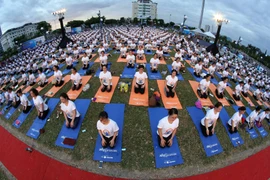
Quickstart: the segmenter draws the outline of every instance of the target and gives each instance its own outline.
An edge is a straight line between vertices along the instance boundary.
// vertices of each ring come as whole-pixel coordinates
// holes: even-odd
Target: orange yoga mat
[[[147,56],[143,55],[144,59],[142,60],[140,60],[136,58],[136,63],[140,64],[147,63],[146,57]]]
[[[69,80],[70,82],[70,75],[66,75],[64,78],[64,82],[62,86],[61,87],[57,87],[53,86],[45,95],[49,97],[53,97]]]
[[[83,88],[91,78],[91,76],[82,76],[82,87],[78,90],[74,90],[74,92],[71,88],[67,93],[68,97],[72,100],[76,100],[81,93],[83,89]]]
[[[238,106],[244,106],[244,104],[240,101],[236,101],[233,97],[233,90],[228,86],[227,85],[226,89],[229,94],[236,104]]]
[[[209,87],[209,88],[212,92],[212,93],[219,102],[220,102],[225,106],[230,106],[230,104],[225,98],[224,96],[222,99],[221,99],[217,97],[215,92],[216,90],[216,86],[215,85],[211,83]]]
[[[148,80],[145,81],[145,93],[143,94],[138,93],[137,95],[135,92],[135,88],[134,86],[136,82],[135,83],[135,79],[134,78],[132,85],[130,97],[129,101],[129,105],[140,106],[144,106],[148,107],[149,103],[148,92]]]
[[[253,96],[253,93],[250,91],[247,92],[251,95],[250,96],[254,97]],[[259,101],[256,101],[258,104],[259,105],[261,106],[263,104]],[[256,100],[256,99],[255,98],[255,100]]]
[[[37,88],[36,88],[38,92],[39,92],[44,89],[47,85],[51,83],[54,77],[55,76],[51,76],[48,80],[48,82],[44,87],[40,87],[40,86]]]
[[[26,93],[30,91],[34,86],[35,85],[31,86],[30,85],[26,86],[26,87],[23,91],[23,93]],[[36,84],[36,83],[35,82],[35,84]]]
[[[202,106],[213,106],[213,105],[210,99],[209,100],[209,96],[207,99],[201,98],[198,96],[197,91],[199,83],[198,82],[189,80],[189,82],[194,92],[197,97],[201,102]]]
[[[111,100],[114,92],[118,84],[119,78],[120,77],[113,76],[112,79],[112,88],[111,92],[101,92],[101,87],[100,87],[95,96],[96,100],[95,102],[106,103],[110,103]]]
[[[121,55],[120,55],[117,61],[118,62],[123,62],[127,63],[127,62],[126,58],[121,58]],[[128,53],[127,54],[128,56]]]
[[[168,109],[174,108],[178,109],[182,109],[182,106],[176,94],[175,94],[174,98],[169,97],[169,98],[166,96],[165,91],[165,80],[157,80],[157,82],[161,96],[162,100],[163,103],[165,108]]]

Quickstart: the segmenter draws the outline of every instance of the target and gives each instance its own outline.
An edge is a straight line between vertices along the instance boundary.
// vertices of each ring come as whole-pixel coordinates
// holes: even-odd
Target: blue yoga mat
[[[220,113],[220,118],[223,125],[228,135],[230,140],[234,147],[236,147],[243,144],[244,142],[239,133],[238,132],[236,133],[231,134],[228,130],[228,126],[227,123],[230,118],[230,117],[227,112],[225,108],[223,108]]]
[[[184,81],[184,80],[183,76],[179,73],[177,76],[179,81]],[[172,70],[172,65],[167,65],[167,67],[169,71],[170,74]]]
[[[211,77],[211,83],[212,83],[217,86],[219,82],[214,78],[212,79]]]
[[[26,119],[27,117],[31,112],[34,107],[33,100],[31,100],[32,107],[30,111],[26,114],[22,112],[19,116],[18,118],[16,118],[16,119],[13,123],[12,125],[16,128],[20,128],[23,123]],[[17,124],[16,123],[17,119],[18,121],[21,123]]]
[[[114,51],[113,54],[120,54],[120,51]]]
[[[133,79],[136,72],[136,65],[135,63],[134,68],[127,68],[126,65],[123,71],[121,76],[119,77],[129,79]]]
[[[222,77],[220,76],[222,75],[217,72],[215,72],[216,76],[219,76],[217,77],[221,80]],[[228,82],[227,81],[227,86],[232,87],[232,85]]]
[[[262,127],[264,126],[258,127],[255,125],[255,126],[258,130],[260,134],[263,138],[267,136],[268,135],[267,131],[264,131],[266,130]],[[248,107],[246,107],[246,113],[249,114],[252,112],[250,108]]]
[[[48,104],[47,104],[49,108],[50,109],[48,114],[46,118],[43,120],[42,120],[37,117],[35,119],[32,125],[28,131],[26,135],[35,139],[37,139],[39,136],[40,135],[39,130],[43,128],[46,124],[48,116],[49,117],[50,117],[53,111],[56,107],[59,101],[59,98],[52,98],[48,100]]]
[[[7,120],[13,115],[17,108],[11,107],[9,111],[5,116],[5,117]]]
[[[197,82],[199,82],[203,79],[200,77],[200,78],[195,76],[194,73],[194,69],[190,67],[187,68],[190,73]]]
[[[121,162],[122,158],[122,145],[124,117],[125,108],[125,104],[106,104],[104,108],[104,109],[108,114],[110,119],[114,120],[117,124],[119,128],[118,135],[115,146],[112,150],[110,147],[106,148],[103,148],[101,144],[101,138],[99,134],[96,140],[96,144],[95,148],[94,155],[93,159],[97,161],[112,162]]]
[[[61,147],[70,149],[74,149],[74,146],[67,145],[63,144],[64,139],[67,138],[77,139],[80,131],[81,126],[85,117],[86,113],[91,102],[91,100],[89,99],[78,99],[74,102],[79,113],[81,114],[80,119],[80,120],[76,129],[67,128],[65,122],[64,120],[64,122],[61,130],[59,134],[55,143],[56,146],[60,146]]]
[[[145,52],[146,55],[152,55],[153,53],[150,49],[150,52],[147,52],[147,49]]]
[[[99,66],[95,74],[95,77],[99,77],[100,72],[101,72],[100,68]],[[111,64],[108,64],[107,69],[109,71],[111,67]]]
[[[1,115],[4,115],[7,110],[7,107],[9,106],[5,105],[1,111]]]
[[[188,111],[191,118],[196,127],[198,132],[203,146],[207,156],[208,157],[218,154],[224,151],[215,133],[212,136],[206,137],[202,134],[201,125],[201,120],[205,115],[202,110],[199,109],[195,107],[187,107],[187,111]]]
[[[160,120],[166,116],[168,116],[168,112],[169,111],[164,108],[148,108],[148,112],[149,116],[151,129],[152,135],[152,139],[154,147],[155,158],[155,162],[156,168],[161,168],[178,165],[179,164],[183,164],[183,160],[179,147],[178,142],[176,137],[173,138],[173,145],[170,147],[161,148],[158,143],[157,127],[159,120]]]
[[[162,79],[162,77],[159,71],[156,73],[152,73],[151,71],[150,64],[146,64],[147,74],[148,74],[148,78],[153,80]]]
[[[253,139],[257,138],[258,136],[258,135],[254,128],[250,129],[247,127],[245,128],[247,129],[245,129],[248,134],[249,132],[250,137]],[[234,110],[237,111],[238,111],[238,107],[239,108],[237,105],[233,105]],[[245,118],[246,118],[244,114],[243,116]]]
[[[170,57],[170,56],[169,52],[168,54],[164,54],[162,55],[166,57]]]
[[[91,68],[91,66],[95,63],[93,62],[89,62],[89,66],[88,69],[84,69],[82,68],[77,72],[82,76],[86,75],[87,70]]]
[[[71,73],[71,69],[67,69],[63,70],[62,74],[65,75],[69,73],[70,71]],[[73,67],[76,67],[78,63],[74,62],[73,63]]]

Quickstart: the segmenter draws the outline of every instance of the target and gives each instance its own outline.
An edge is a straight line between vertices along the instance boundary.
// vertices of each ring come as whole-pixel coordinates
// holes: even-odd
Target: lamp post
[[[183,24],[182,22],[181,31],[183,32],[185,24],[186,21],[188,17],[186,16],[188,15],[184,15]]]
[[[61,29],[62,36],[62,40],[60,42],[58,46],[59,49],[59,47],[63,48],[66,48],[66,45],[70,42],[72,42],[72,40],[67,37],[65,31],[65,29],[63,23],[64,15],[66,11],[66,9],[63,9],[56,11],[52,13],[54,16],[58,16],[59,18]]]
[[[220,14],[216,14],[214,18],[217,23],[218,27],[215,39],[214,44],[211,45],[206,48],[207,52],[212,52],[215,56],[219,51],[219,50],[217,46],[217,44],[220,34],[221,29],[223,22],[227,24],[229,21],[227,19],[223,19],[223,18]]]

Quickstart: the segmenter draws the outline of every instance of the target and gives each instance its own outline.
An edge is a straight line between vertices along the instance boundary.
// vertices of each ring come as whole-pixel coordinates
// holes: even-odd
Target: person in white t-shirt
[[[242,115],[245,113],[246,109],[243,105],[242,107],[240,107],[238,108],[238,112],[237,112],[229,119],[228,124],[229,129],[228,129],[231,134],[238,132],[238,126],[240,122],[241,124],[242,120]]]
[[[37,83],[41,86],[39,87],[44,87],[48,82],[48,81],[45,74],[43,72],[42,68],[40,68],[38,69],[39,79],[39,83]]]
[[[21,104],[20,99],[16,94],[11,87],[8,87],[8,91],[9,101],[12,101],[12,105],[15,109],[16,108],[20,105],[20,102]]]
[[[255,120],[259,114],[261,110],[261,106],[257,106],[255,110],[250,113],[248,117],[247,117],[245,121],[248,125],[248,128],[251,129],[254,127],[255,121]]]
[[[108,58],[106,54],[105,55],[105,51],[102,51],[100,57],[99,56],[100,60],[100,68],[102,72],[102,67],[105,66],[109,65],[108,64]]]
[[[107,148],[109,146],[110,148],[114,148],[117,142],[116,142],[119,130],[119,128],[116,122],[109,118],[108,113],[105,111],[101,111],[99,115],[99,119],[97,122],[97,129],[101,138],[101,144],[103,148]]]
[[[98,50],[99,55],[100,57],[103,51],[105,54],[105,50],[103,46],[104,45],[101,45]]]
[[[139,49],[137,51],[137,59],[140,60],[144,60],[144,51],[142,47],[143,46],[139,46]]]
[[[26,85],[28,81],[28,75],[23,69],[21,72],[22,76],[21,77],[22,81],[22,85]]]
[[[60,100],[61,102],[60,107],[63,113],[65,120],[66,127],[69,128],[76,129],[77,126],[80,120],[80,114],[77,109],[75,103],[69,99],[68,95],[66,93],[62,93],[60,96]]]
[[[134,77],[135,81],[136,82],[134,86],[135,86],[134,89],[135,93],[138,94],[136,93],[144,94],[145,91],[146,81],[148,78],[147,74],[144,71],[144,65],[139,65],[138,69],[139,71],[135,73]]]
[[[120,53],[122,54],[120,54],[121,58],[126,58],[127,49],[124,45],[123,43],[120,49]]]
[[[231,79],[235,84],[237,82],[238,74],[239,74],[239,70],[237,69],[236,69],[233,74]]]
[[[201,77],[202,67],[202,62],[200,59],[196,65],[195,64],[194,71],[194,75],[197,77]]]
[[[107,69],[107,66],[103,65],[105,66],[102,66],[102,70],[104,70],[100,72],[99,77],[101,85],[101,91],[103,92],[108,91],[106,92],[111,92],[112,86],[113,85],[112,82],[112,78],[111,71],[110,73]]]
[[[28,78],[29,76],[28,81],[28,85],[33,86],[36,82],[36,78],[32,72],[32,70],[29,70],[28,73]]]
[[[23,94],[21,89],[18,89],[16,93],[20,99],[21,104],[22,106],[22,110],[24,114],[26,114],[31,110],[32,106],[31,102],[29,101],[25,94]]]
[[[82,84],[82,78],[79,73],[78,73],[76,68],[74,66],[71,70],[71,78],[70,78],[72,82],[72,88],[73,92],[75,90],[79,90],[81,88]]]
[[[82,58],[82,62],[83,66],[82,69],[84,69],[84,70],[89,68],[89,60],[90,62],[88,55],[87,57],[87,53],[85,52]]]
[[[163,57],[163,51],[161,47],[157,47],[159,48],[156,50],[156,53],[159,59],[161,60],[165,59]]]
[[[201,120],[201,124],[200,122],[202,133],[205,137],[212,136],[214,134],[217,121],[218,117],[219,119],[219,114],[223,107],[222,103],[221,102],[217,102],[214,108],[207,111],[206,116],[202,119]]]
[[[34,88],[30,90],[30,94],[33,99],[33,102],[37,110],[38,116],[39,119],[43,120],[47,117],[49,110],[49,109],[48,105],[47,105],[39,94],[37,90]]]
[[[256,89],[253,93],[253,96],[256,101],[262,101],[261,96],[262,98],[262,92],[261,88]]]
[[[210,67],[209,65],[208,72],[211,76],[211,80],[212,79],[214,78],[214,74],[216,70],[216,64],[214,61],[211,65]]]
[[[255,119],[255,123],[257,127],[261,127],[262,126],[262,122],[268,115],[269,117],[270,111],[270,109],[268,108],[267,108],[259,114]]]
[[[157,126],[157,133],[159,146],[162,148],[166,147],[171,147],[173,144],[173,138],[175,137],[179,123],[178,114],[178,110],[174,108],[173,108],[168,111],[168,116],[165,117],[160,120]]]
[[[66,59],[66,65],[67,65],[66,69],[71,69],[73,66],[73,60],[71,55],[69,55]]]
[[[185,73],[185,66],[181,63],[181,59],[182,58],[178,57],[174,60],[176,61],[173,61],[172,66],[172,70],[176,70],[177,74],[178,75],[180,71],[184,73]]]
[[[57,87],[59,87],[63,85],[64,81],[62,76],[62,72],[59,70],[59,66],[55,66],[53,67],[54,73],[54,78],[55,84],[53,84]]]
[[[200,98],[204,98],[207,99],[208,97],[209,92],[208,89],[209,88],[211,81],[210,83],[211,76],[208,74],[204,77],[205,78],[201,80],[198,86],[197,92]]]
[[[242,92],[241,92],[244,97],[248,97],[248,92],[250,88],[250,86],[252,82],[249,80],[243,87],[243,88]]]
[[[172,97],[172,99],[175,95],[175,89],[177,85],[178,79],[176,70],[172,70],[171,75],[168,75],[166,78],[165,84],[166,96],[168,97]]]
[[[233,93],[233,97],[236,101],[240,101],[241,97],[240,99],[240,93],[241,93],[243,89],[242,89],[244,85],[244,83],[245,82],[241,81],[239,83],[235,88],[234,92]]]
[[[158,66],[160,63],[159,59],[158,58],[156,52],[152,58],[151,57],[150,64],[151,70],[153,73],[157,73],[158,71]]]
[[[92,53],[93,51],[88,45],[87,48],[85,51],[85,53],[87,53],[88,58],[91,59],[92,57]]]
[[[220,81],[215,91],[216,95],[219,99],[223,99],[224,95],[224,90],[225,90],[227,86],[228,78],[226,77],[222,79],[224,80],[222,81]]]
[[[133,53],[132,49],[131,51],[130,49],[129,53],[126,58],[127,62],[127,67],[130,68],[134,68],[135,66],[135,59],[136,59],[134,54]]]

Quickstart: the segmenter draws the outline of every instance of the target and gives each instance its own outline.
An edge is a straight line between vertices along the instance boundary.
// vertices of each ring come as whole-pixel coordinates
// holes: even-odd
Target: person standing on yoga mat
[[[59,66],[54,66],[53,68],[54,72],[55,84],[56,87],[59,87],[63,85],[64,81],[62,76],[62,72],[59,70]]]
[[[135,91],[136,95],[137,93],[144,94],[145,90],[145,82],[148,77],[146,73],[144,71],[144,65],[139,65],[138,69],[139,71],[135,73],[134,77],[135,81],[136,82],[134,86]]]
[[[195,64],[194,71],[194,75],[197,77],[201,77],[202,67],[202,62],[200,59],[196,65]]]
[[[100,69],[102,72],[103,66],[106,66],[107,68],[108,62],[108,58],[106,54],[105,56],[105,51],[102,51],[100,57]]]
[[[159,59],[158,58],[156,52],[152,58],[151,57],[150,64],[151,70],[153,73],[157,73],[158,71],[158,66],[160,63]]]
[[[166,96],[168,97],[172,97],[172,99],[175,95],[175,89],[177,85],[178,79],[176,70],[172,70],[171,75],[168,75],[166,78],[165,84]]]
[[[73,92],[75,90],[79,90],[81,88],[82,84],[82,78],[79,73],[78,73],[76,68],[74,66],[71,70],[71,78],[70,78],[72,82],[72,88]]]
[[[207,111],[206,116],[202,119],[200,124],[201,126],[202,133],[205,137],[212,136],[214,134],[217,121],[218,117],[219,119],[219,114],[223,107],[222,103],[221,102],[217,102],[214,107],[214,108]]]
[[[242,115],[245,113],[246,109],[243,105],[242,107],[240,107],[238,108],[238,112],[237,112],[232,116],[228,122],[228,128],[230,129],[228,129],[231,134],[238,132],[238,126],[240,122],[241,124],[242,120]]]
[[[234,92],[233,93],[233,97],[236,101],[240,101],[240,93],[241,93],[243,89],[244,83],[245,82],[241,81],[239,83],[235,88]]]
[[[30,90],[30,94],[33,99],[34,104],[37,110],[37,115],[39,119],[44,120],[46,117],[49,111],[49,108],[47,104],[45,104],[44,100],[42,98],[39,94],[37,90],[34,88]]]
[[[75,103],[69,99],[68,95],[66,93],[62,93],[60,96],[60,100],[61,102],[60,107],[63,113],[65,120],[66,127],[69,128],[76,129],[77,126],[80,120],[80,114],[77,109]]]
[[[248,125],[248,128],[251,129],[254,127],[255,121],[255,120],[259,114],[261,110],[261,106],[257,106],[255,110],[250,113],[248,117],[247,117],[245,121]]]
[[[211,82],[210,81],[211,77],[210,74],[208,74],[204,77],[205,78],[201,80],[198,86],[197,92],[200,98],[202,98],[207,99],[208,97],[209,92],[208,89]]]
[[[108,113],[104,111],[102,111],[99,115],[99,119],[97,122],[97,129],[102,140],[101,139],[101,144],[103,148],[105,148],[109,146],[110,148],[114,148],[116,143],[116,141],[118,134],[119,128],[116,122],[111,119],[108,118]]]
[[[32,105],[30,101],[28,99],[25,94],[23,94],[21,89],[18,89],[16,93],[20,99],[21,104],[22,106],[22,110],[24,114],[27,114],[31,109]]]
[[[130,68],[134,68],[135,66],[135,59],[136,59],[134,54],[133,56],[133,51],[131,50],[130,49],[129,53],[126,58],[127,62],[127,67]]]
[[[44,87],[48,82],[48,81],[45,74],[43,72],[42,68],[40,68],[38,69],[39,79],[40,79],[38,85],[39,83],[40,87]]]
[[[168,116],[165,117],[160,120],[157,126],[157,133],[159,145],[162,148],[166,147],[164,146],[171,147],[173,144],[173,139],[176,134],[177,129],[179,125],[178,112],[178,110],[174,108],[168,110]]]
[[[103,92],[108,91],[106,92],[111,92],[112,86],[112,77],[111,72],[107,71],[107,66],[105,65],[103,65],[102,68],[103,71],[100,72],[99,77],[101,85],[101,91]]]
[[[87,57],[87,53],[85,52],[82,58],[82,61],[83,65],[82,69],[84,69],[84,70],[89,68],[89,60],[90,62],[88,55]]]
[[[219,99],[223,99],[224,95],[224,90],[225,90],[227,86],[228,78],[226,77],[222,79],[224,80],[222,81],[220,81],[215,91],[216,95]]]
[[[20,102],[21,104],[20,99],[15,93],[11,87],[8,87],[8,92],[9,100],[12,101],[12,105],[15,109],[16,108],[20,105]]]
[[[269,107],[268,109],[267,107],[264,112],[263,110],[255,119],[255,122],[257,126],[257,127],[261,127],[262,125],[262,121],[269,115],[270,111]]]

